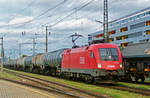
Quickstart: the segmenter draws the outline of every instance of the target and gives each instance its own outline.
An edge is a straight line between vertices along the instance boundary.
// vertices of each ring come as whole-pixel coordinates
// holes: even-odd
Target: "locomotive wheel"
[[[85,82],[88,83],[93,83],[94,82],[94,78],[91,76],[87,76],[89,75],[85,76]]]

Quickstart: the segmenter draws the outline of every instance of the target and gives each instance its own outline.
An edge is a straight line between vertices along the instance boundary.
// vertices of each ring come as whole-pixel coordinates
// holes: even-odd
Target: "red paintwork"
[[[103,43],[101,44],[94,44],[89,46],[85,46],[80,48],[68,49],[64,51],[63,56],[62,64],[62,68],[77,69],[97,69],[114,70],[121,69],[120,67],[120,63],[122,63],[122,57],[120,49],[118,48],[119,47],[113,44],[109,44]],[[119,61],[101,61],[98,48],[117,48],[119,56]],[[95,52],[94,53],[95,58],[93,58],[89,55],[91,55],[91,51]],[[98,63],[100,63],[102,67],[100,68],[98,68]],[[107,67],[110,65],[115,65],[115,67],[111,68],[113,67]]]

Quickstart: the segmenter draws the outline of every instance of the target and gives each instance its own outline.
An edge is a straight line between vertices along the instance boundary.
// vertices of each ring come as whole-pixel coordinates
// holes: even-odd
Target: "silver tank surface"
[[[17,59],[17,65],[22,66],[24,66],[24,61],[26,57],[21,57]]]
[[[34,56],[27,56],[24,61],[24,65],[27,66],[33,65],[32,64],[32,57]]]
[[[13,59],[9,59],[3,63],[5,64],[3,65],[14,66],[15,64],[15,60]]]
[[[45,53],[40,53],[32,57],[32,62],[34,65],[39,66],[44,65],[44,61]]]
[[[60,49],[55,51],[49,52],[45,55],[44,62],[46,66],[56,67],[61,66],[62,56],[62,55],[64,51],[65,50],[67,49]]]

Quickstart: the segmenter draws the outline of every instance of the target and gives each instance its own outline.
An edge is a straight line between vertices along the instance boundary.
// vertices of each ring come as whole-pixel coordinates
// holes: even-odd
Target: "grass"
[[[150,78],[148,78],[144,81],[146,82],[150,82]]]
[[[0,72],[0,78],[10,79],[20,81],[22,79],[20,78],[15,75],[4,72]]]
[[[121,82],[117,82],[117,84],[130,87],[139,88],[143,89],[150,90],[150,85],[145,85],[139,84],[127,83]]]
[[[88,90],[94,92],[95,92],[106,95],[111,96],[115,98],[132,98],[130,97],[135,98],[149,98],[149,97],[138,94],[132,93],[126,91],[122,91],[113,89],[105,88],[98,86],[90,84],[81,83],[67,80],[55,78],[55,77],[46,76],[35,74],[29,73],[18,71],[11,70],[11,71],[18,72],[23,74],[32,76],[43,79],[52,80],[56,82],[61,82],[61,83],[76,87],[77,88],[83,89],[84,90]],[[133,84],[123,83],[119,82],[119,84],[127,86],[136,87],[147,89],[148,89],[148,86],[143,85]],[[16,77],[14,76],[9,76],[14,78]]]

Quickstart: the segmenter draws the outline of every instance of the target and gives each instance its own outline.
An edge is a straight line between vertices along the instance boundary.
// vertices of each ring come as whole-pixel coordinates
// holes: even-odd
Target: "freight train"
[[[128,46],[123,48],[122,50],[121,48],[122,52],[123,58],[125,70],[125,75],[126,75],[125,77],[128,81],[132,79],[133,77],[137,83],[140,79],[141,82],[145,82],[144,81],[146,77],[150,77],[150,43],[148,42],[146,43],[141,43],[129,45]]]
[[[80,47],[68,49],[61,49],[54,51],[46,53],[42,53],[35,55],[25,57],[21,57],[16,60],[9,60],[4,63],[5,67],[9,67],[26,71],[37,73],[49,74],[51,75],[63,77],[67,77],[73,79],[81,79],[86,81],[87,82],[99,81],[106,80],[117,80],[121,79],[124,75],[124,69],[121,52],[118,46],[117,46],[113,44],[102,43],[100,44],[94,44]]]

